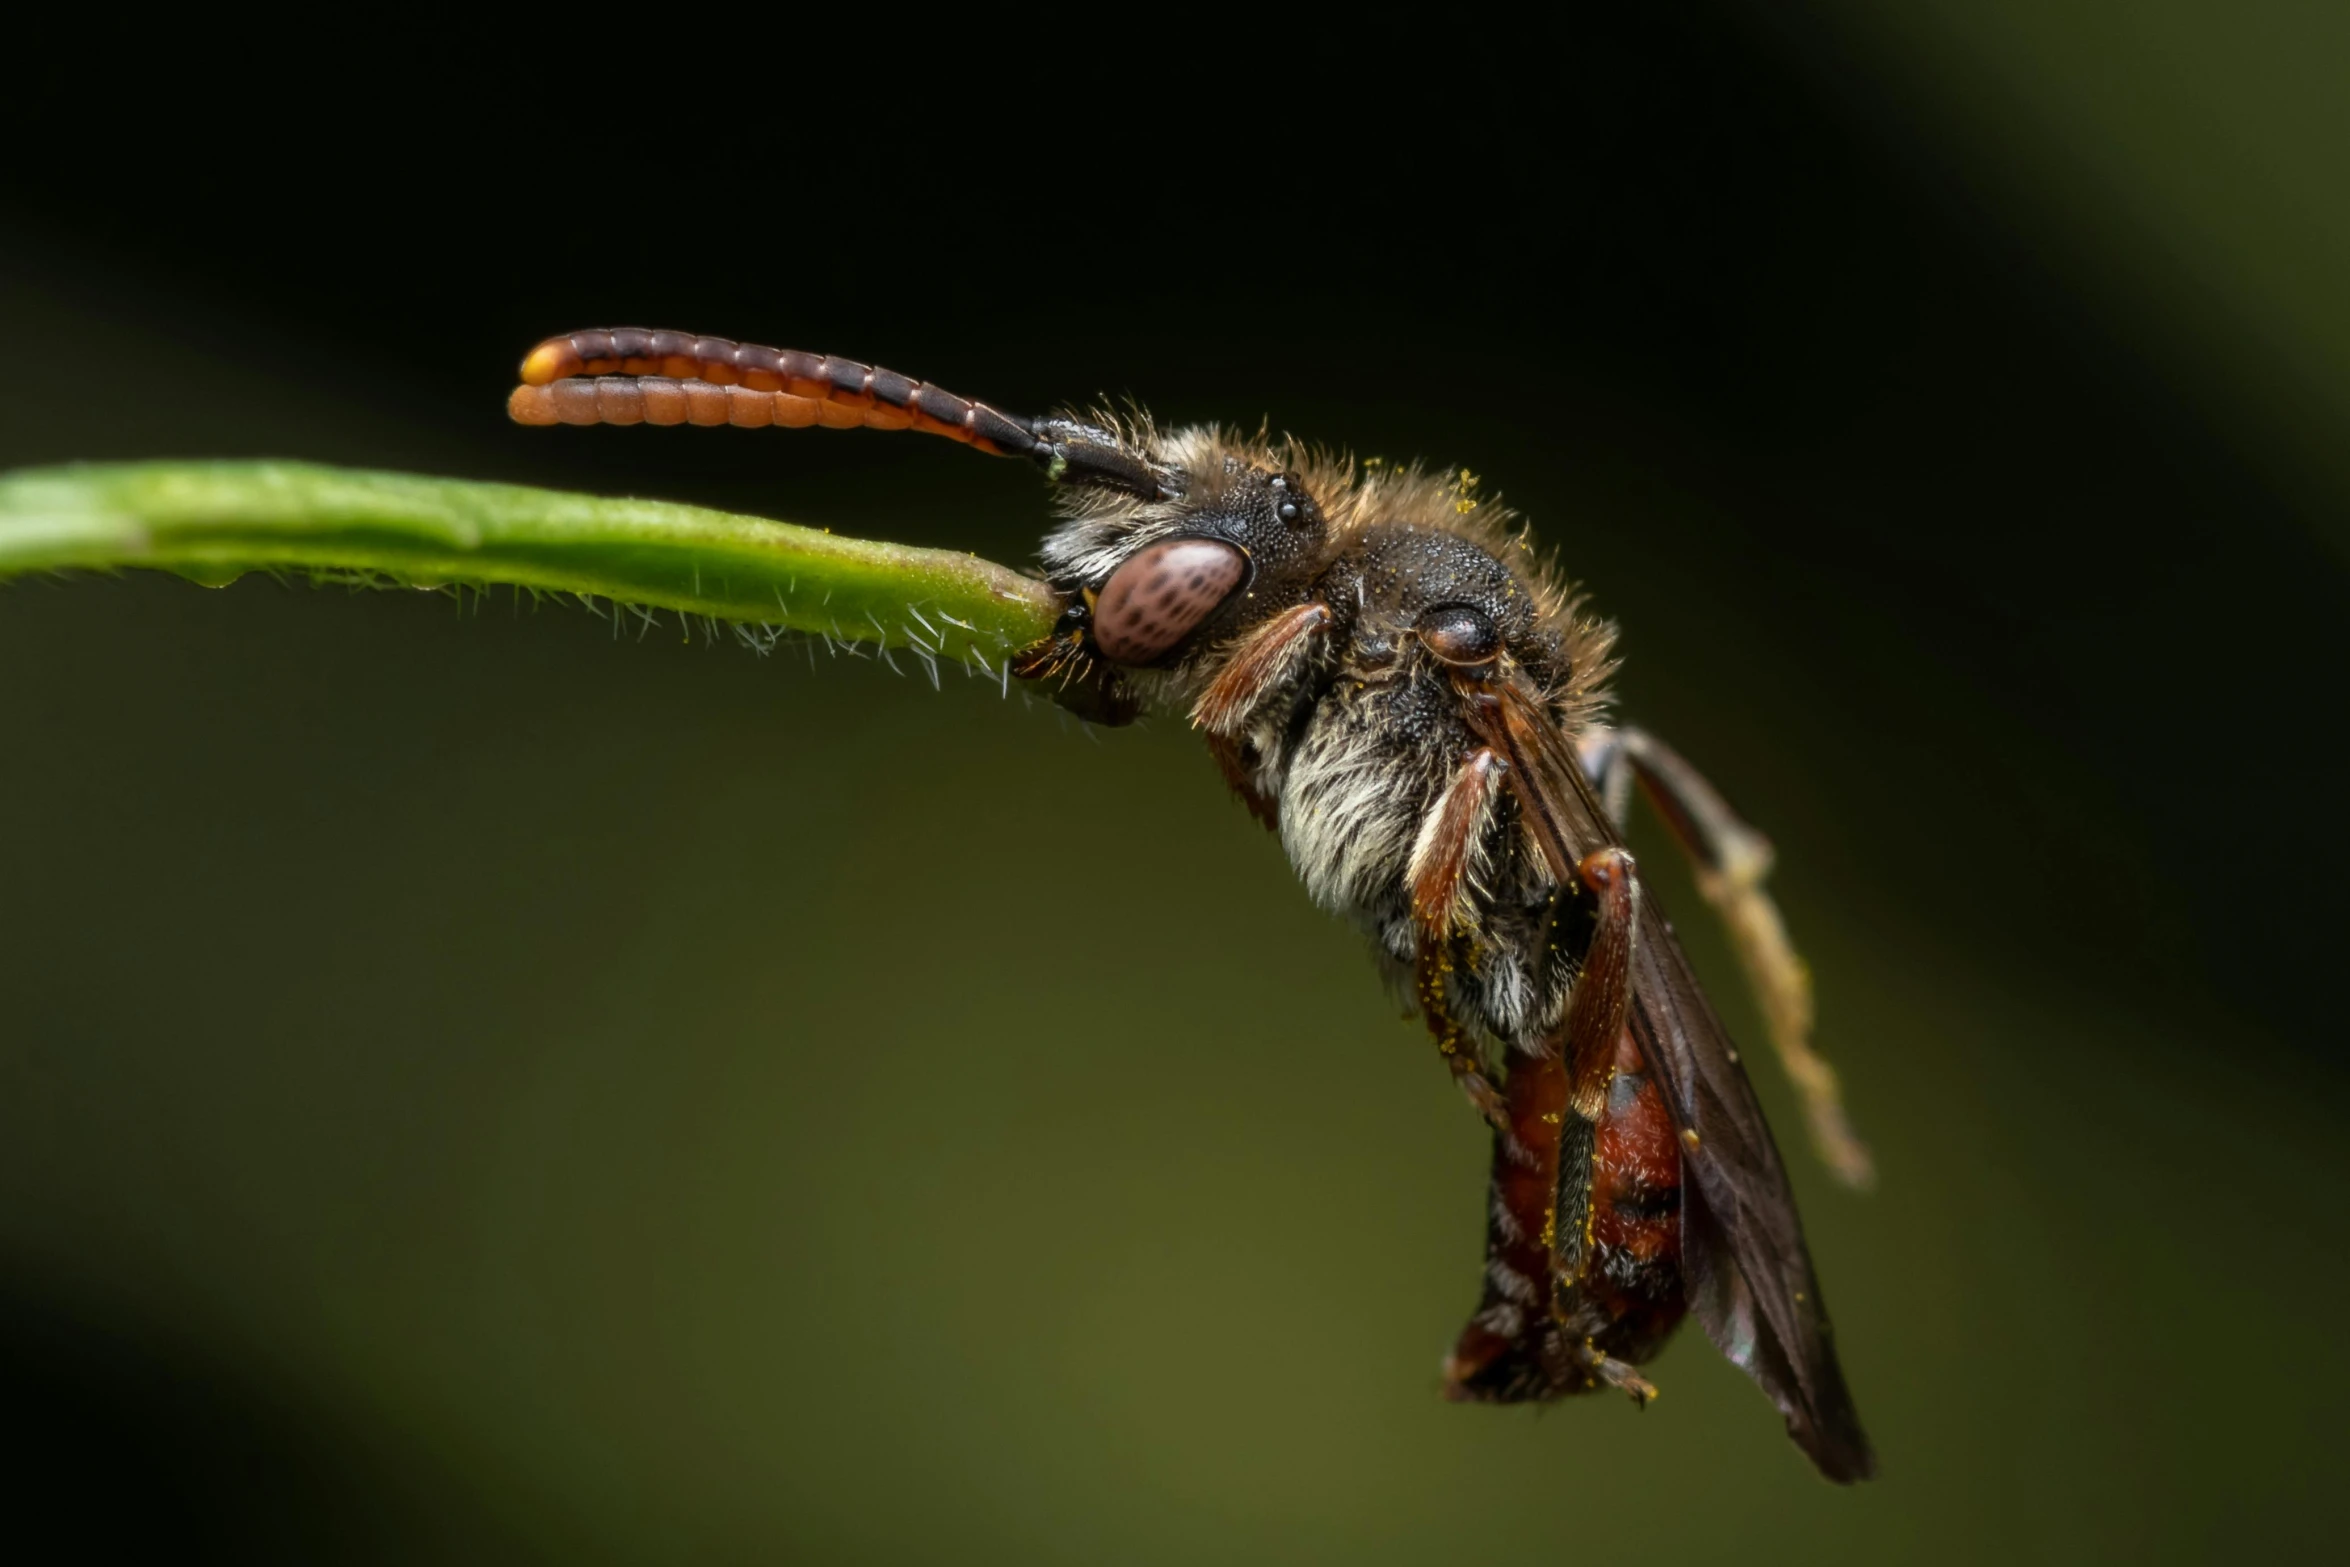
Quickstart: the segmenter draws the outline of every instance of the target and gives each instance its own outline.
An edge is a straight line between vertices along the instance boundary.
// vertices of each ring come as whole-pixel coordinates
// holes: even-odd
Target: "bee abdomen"
[[[1617,1359],[1638,1363],[1656,1352],[1687,1310],[1681,1266],[1683,1171],[1679,1138],[1659,1092],[1626,1037],[1594,1149],[1590,1260],[1583,1293],[1606,1325],[1592,1336],[1596,1347]]]
[[[1513,1061],[1508,1093],[1520,1130],[1515,1143],[1497,1142],[1488,1233],[1487,1280],[1480,1306],[1446,1362],[1447,1394],[1454,1399],[1495,1402],[1543,1401],[1603,1387],[1597,1359],[1637,1364],[1653,1356],[1687,1312],[1681,1265],[1682,1167],[1678,1135],[1628,1029],[1619,1039],[1615,1073],[1600,1121],[1582,1147],[1591,1161],[1587,1254],[1572,1283],[1554,1272],[1550,1231],[1560,1221],[1548,1202],[1568,1139],[1535,1132],[1554,1112],[1567,1122],[1565,1073],[1556,1056]],[[1514,1289],[1522,1281],[1535,1290],[1529,1301]]]

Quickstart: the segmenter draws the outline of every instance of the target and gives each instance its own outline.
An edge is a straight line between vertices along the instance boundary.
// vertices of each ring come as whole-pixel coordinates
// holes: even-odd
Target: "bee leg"
[[[1492,1167],[1485,1289],[1479,1308],[1446,1364],[1447,1395],[1451,1398],[1502,1401],[1552,1398],[1610,1385],[1643,1404],[1657,1394],[1654,1385],[1600,1344],[1623,1349],[1628,1316],[1614,1270],[1594,1277],[1595,1233],[1606,1235],[1607,1205],[1621,1200],[1624,1171],[1604,1164],[1603,1136],[1615,1123],[1606,1090],[1641,1059],[1626,1024],[1638,889],[1631,857],[1618,847],[1595,851],[1576,866],[1578,882],[1597,901],[1592,932],[1565,1023],[1534,1052],[1513,1056]],[[1578,1072],[1600,1084],[1597,1096],[1575,1092]]]
[[[1567,1106],[1560,1125],[1549,1238],[1554,1314],[1570,1344],[1571,1374],[1582,1376],[1584,1386],[1612,1386],[1643,1407],[1657,1396],[1657,1388],[1626,1361],[1599,1349],[1596,1336],[1625,1326],[1619,1278],[1595,1284],[1590,1275],[1603,1208],[1615,1213],[1619,1240],[1628,1173],[1619,1150],[1603,1171],[1602,1123],[1621,1072],[1638,1072],[1640,1057],[1628,1026],[1632,993],[1633,940],[1641,891],[1634,860],[1624,849],[1610,846],[1588,854],[1577,864],[1577,878],[1593,901],[1595,920],[1560,1032],[1559,1056],[1567,1070]]]
[[[1449,1005],[1450,978],[1474,934],[1474,901],[1468,896],[1483,855],[1502,768],[1493,749],[1481,747],[1467,756],[1423,823],[1408,863],[1407,878],[1418,936],[1415,992],[1423,1016],[1449,1069],[1477,1109],[1497,1130],[1508,1136],[1512,1128],[1503,1097],[1485,1074],[1473,1036]]]
[[[1333,614],[1326,604],[1312,602],[1292,608],[1252,632],[1231,650],[1219,672],[1196,701],[1191,717],[1194,726],[1204,731],[1210,750],[1230,786],[1268,830],[1279,830],[1278,803],[1257,784],[1257,746],[1247,731],[1270,695],[1287,687],[1299,671],[1317,655]]]
[[[1625,1028],[1631,995],[1632,934],[1639,891],[1631,855],[1612,846],[1587,855],[1577,867],[1579,879],[1596,900],[1596,920],[1564,1021],[1544,1055],[1555,1055],[1565,1068],[1567,1108],[1559,1123],[1557,1164],[1548,1239],[1561,1322],[1570,1321],[1569,1305],[1582,1282],[1591,1251],[1598,1127],[1612,1079],[1619,1037]]]
[[[1257,757],[1256,748],[1247,741],[1211,734],[1207,739],[1207,746],[1226,782],[1260,825],[1273,832],[1279,832],[1279,803],[1259,788],[1256,781]]]
[[[1504,1097],[1485,1073],[1481,1054],[1469,1029],[1449,1010],[1447,979],[1454,969],[1450,946],[1423,942],[1418,953],[1415,988],[1421,1012],[1453,1077],[1480,1115],[1504,1136],[1512,1135],[1512,1125]]]
[[[1783,1069],[1800,1094],[1814,1147],[1839,1180],[1860,1188],[1873,1182],[1873,1161],[1844,1112],[1835,1071],[1809,1044],[1815,1015],[1809,972],[1791,944],[1780,912],[1763,885],[1774,862],[1769,840],[1738,817],[1706,779],[1675,751],[1644,731],[1631,727],[1597,733],[1583,743],[1583,761],[1610,814],[1621,829],[1635,780],[1694,864],[1698,888],[1727,928]]]
[[[1560,1051],[1569,1068],[1571,1109],[1587,1124],[1596,1124],[1605,1106],[1619,1039],[1627,1022],[1632,992],[1632,942],[1640,890],[1634,859],[1626,850],[1611,846],[1587,854],[1577,865],[1578,878],[1594,900],[1596,917],[1560,1032]]]
[[[1082,637],[1082,621],[1074,610],[1052,636],[1005,657],[1009,676],[1045,686],[1052,701],[1083,721],[1108,727],[1123,727],[1139,717],[1139,707],[1116,669],[1090,651]]]
[[[1555,1052],[1519,1055],[1511,1061],[1501,1113],[1494,1130],[1485,1265],[1479,1306],[1445,1362],[1445,1394],[1451,1400],[1509,1403],[1544,1400],[1591,1385],[1577,1351],[1594,1329],[1580,1321],[1585,1312],[1581,1293],[1557,1283],[1552,1263],[1555,1194],[1564,1132],[1590,1130],[1568,1107],[1566,1063]],[[1587,1136],[1580,1160],[1587,1173],[1591,1162]]]
[[[1659,1396],[1659,1389],[1627,1362],[1610,1356],[1586,1341],[1575,1351],[1587,1375],[1628,1395],[1637,1406],[1644,1407]]]

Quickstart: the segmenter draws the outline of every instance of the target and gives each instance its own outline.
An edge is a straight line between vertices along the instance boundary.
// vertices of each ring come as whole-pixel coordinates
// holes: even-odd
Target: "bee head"
[[[1144,447],[1162,480],[1157,494],[1147,498],[1088,486],[1064,495],[1070,521],[1045,544],[1045,563],[1055,581],[1089,598],[1092,647],[1102,658],[1125,668],[1168,667],[1234,627],[1252,603],[1261,609],[1277,605],[1320,566],[1329,526],[1302,453],[1240,446],[1211,430],[1183,430],[1161,438],[1145,429],[1127,438]]]

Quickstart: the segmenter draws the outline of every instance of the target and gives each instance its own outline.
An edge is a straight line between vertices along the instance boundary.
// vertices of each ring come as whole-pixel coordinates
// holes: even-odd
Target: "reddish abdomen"
[[[1658,1351],[1687,1310],[1681,1267],[1681,1157],[1677,1131],[1628,1029],[1620,1035],[1609,1099],[1593,1137],[1589,1245],[1579,1283],[1564,1286],[1552,1275],[1550,1241],[1560,1148],[1559,1128],[1568,1124],[1566,1070],[1557,1059],[1513,1061],[1505,1096],[1520,1153],[1497,1141],[1488,1229],[1486,1281],[1479,1307],[1446,1363],[1448,1397],[1501,1403],[1544,1400],[1596,1388],[1589,1351],[1637,1365]]]
[[[1627,1030],[1619,1039],[1616,1077],[1598,1131],[1590,1231],[1592,1246],[1582,1291],[1586,1302],[1608,1325],[1593,1337],[1596,1347],[1616,1358],[1640,1364],[1658,1350],[1687,1310],[1681,1270],[1681,1146],[1661,1093]]]

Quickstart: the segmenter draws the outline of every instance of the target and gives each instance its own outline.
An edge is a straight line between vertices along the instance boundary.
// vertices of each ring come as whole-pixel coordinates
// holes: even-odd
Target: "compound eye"
[[[1161,658],[1211,614],[1243,579],[1248,559],[1236,546],[1208,538],[1167,539],[1143,549],[1118,567],[1101,592],[1093,617],[1093,638],[1101,655],[1116,665],[1145,666]]]
[[[1443,605],[1422,612],[1414,626],[1426,648],[1442,662],[1456,667],[1473,668],[1492,663],[1502,650],[1502,638],[1489,616],[1470,605]]]

